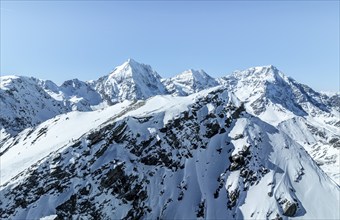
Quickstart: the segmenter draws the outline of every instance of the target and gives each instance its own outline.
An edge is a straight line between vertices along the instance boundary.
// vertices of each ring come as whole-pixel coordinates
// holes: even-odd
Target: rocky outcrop
[[[283,209],[283,215],[290,217],[294,217],[294,216],[296,213],[298,206],[298,204],[297,203],[293,203],[293,202],[288,201],[284,204]]]

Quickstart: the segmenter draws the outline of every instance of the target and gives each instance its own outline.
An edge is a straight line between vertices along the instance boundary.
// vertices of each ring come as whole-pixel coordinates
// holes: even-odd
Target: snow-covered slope
[[[225,85],[239,97],[243,101],[247,103],[246,106],[249,111],[254,114],[260,116],[264,119],[266,114],[273,113],[278,117],[271,120],[277,122],[278,122],[290,117],[293,115],[298,116],[326,116],[330,119],[325,121],[328,124],[334,125],[339,121],[334,121],[333,117],[328,117],[336,114],[335,110],[339,110],[339,101],[336,97],[332,97],[316,92],[307,86],[299,83],[285,75],[274,66],[264,66],[251,68],[244,71],[238,71],[226,77],[220,78],[220,83]],[[270,120],[268,116],[267,120]]]
[[[48,80],[41,80],[27,77],[9,76],[0,76],[0,217],[8,219],[71,218],[97,219],[102,218],[137,218],[154,219],[159,218],[182,219],[204,218],[211,219],[278,219],[282,218],[313,219],[339,219],[340,149],[340,95],[319,93],[285,75],[273,66],[255,67],[215,80],[203,71],[189,70],[170,79],[163,79],[149,66],[130,59],[111,73],[97,80],[85,82],[75,79],[66,81],[60,87]]]
[[[163,96],[155,96],[145,101],[125,102],[94,112],[75,112],[59,116],[45,122],[32,130],[26,130],[5,143],[6,152],[1,156],[0,218],[27,219],[37,219],[45,217],[96,219],[133,219],[140,218],[193,219],[197,218],[216,219],[272,219],[276,218],[317,219],[339,219],[339,188],[317,165],[298,142],[285,132],[247,112],[242,102],[224,87],[218,87],[185,97]]]
[[[57,115],[75,110],[82,111],[90,111],[106,107],[125,100],[143,100],[156,95],[172,94],[181,96],[191,94],[218,85],[217,81],[203,71],[188,70],[179,75],[169,79],[163,79],[148,65],[139,63],[132,59],[129,59],[120,66],[116,67],[109,75],[88,82],[84,82],[77,79],[67,80],[60,87],[51,81],[19,76],[0,76],[1,85],[0,90],[1,95],[0,104],[2,108],[0,122],[0,148],[2,140],[8,137],[16,134],[26,128],[34,126]]]
[[[26,77],[8,76],[1,76],[0,81],[0,105],[1,109],[0,114],[0,128],[1,132],[0,139],[0,147],[2,140],[11,135],[15,135],[19,132],[28,127],[34,126],[56,115],[69,111],[68,107],[64,105],[62,100],[57,100],[50,96],[44,89],[39,86],[42,82],[38,79]]]
[[[0,117],[0,128],[1,132],[0,139],[0,148],[2,141],[10,136],[13,136],[24,129],[30,127],[35,126],[57,115],[72,111],[72,110],[85,111],[90,111],[94,108],[102,103],[101,96],[89,84],[76,79],[66,81],[60,86],[58,86],[51,81],[47,80],[42,80],[31,77],[17,76],[0,76],[0,104],[1,108]]]
[[[167,93],[165,87],[160,81],[160,76],[155,72],[148,65],[140,64],[130,59],[122,65],[116,68],[110,75],[102,77],[96,81],[86,82],[75,79],[66,81],[60,86],[58,86],[50,80],[43,80],[20,76],[0,76],[0,104],[1,108],[0,119],[0,148],[1,143],[4,139],[14,135],[26,128],[34,126],[57,115],[75,110],[82,111],[91,111],[95,109],[99,109],[126,100],[134,100],[145,99],[157,95]]]
[[[283,131],[301,144],[328,174],[340,185],[340,157],[340,108],[339,95],[328,96],[324,94],[316,92],[307,86],[299,83],[285,75],[273,66],[264,66],[251,68],[244,71],[238,71],[226,77],[220,78],[221,83],[227,86],[228,90],[233,91],[238,98],[245,103],[245,107],[248,112],[259,117],[264,121],[274,126]]]
[[[112,73],[97,80],[94,84],[96,89],[109,104],[113,104],[125,100],[135,100],[146,99],[153,96],[162,94],[166,94],[166,90],[164,86],[161,82],[161,78],[149,65],[141,64],[137,62],[130,58],[128,61],[119,66],[114,69]]]
[[[52,97],[57,100],[62,101],[65,106],[72,110],[85,111],[90,111],[96,106],[101,104],[102,100],[100,94],[92,88],[91,84],[81,81],[77,79],[71,79],[73,80],[68,80],[64,82],[61,86],[56,86],[53,82],[49,81],[40,80],[39,86],[40,86]]]
[[[92,107],[95,106],[99,105],[102,101],[100,94],[91,87],[88,83],[81,81],[77,79],[72,79],[74,80],[69,80],[64,82],[60,87],[60,89],[62,93],[65,97],[64,99],[68,100],[71,104],[72,109],[75,110],[88,111],[92,110]]]
[[[170,93],[176,95],[183,96],[195,93],[196,92],[219,85],[219,83],[214,78],[210,76],[202,70],[197,71],[192,69],[190,69],[174,77],[167,79],[163,80],[163,82],[169,92]]]

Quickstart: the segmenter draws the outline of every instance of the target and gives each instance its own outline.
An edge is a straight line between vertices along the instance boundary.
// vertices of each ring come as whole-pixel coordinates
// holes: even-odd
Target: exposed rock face
[[[298,206],[296,203],[293,203],[288,201],[288,203],[287,201],[284,205],[283,212],[282,214],[289,217],[294,217],[295,214],[297,210]]]

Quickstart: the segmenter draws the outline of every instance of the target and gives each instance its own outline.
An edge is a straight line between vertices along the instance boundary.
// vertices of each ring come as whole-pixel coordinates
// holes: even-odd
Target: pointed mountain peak
[[[204,70],[200,69],[201,70],[187,69],[189,70],[185,70],[182,74],[186,74],[197,75],[208,75]]]
[[[239,71],[235,71],[231,76],[241,80],[248,80],[246,79],[252,80],[255,76],[256,80],[272,81],[275,81],[281,78],[282,79],[287,79],[288,77],[283,74],[278,68],[272,65],[268,65],[266,66],[262,66],[252,67],[245,70]]]
[[[130,58],[125,62],[131,65],[136,64],[140,64],[140,63],[131,58]]]
[[[131,58],[128,59],[128,60],[124,62],[121,66],[125,66],[124,67],[128,66],[132,68],[137,66],[141,66],[146,64],[142,64]]]
[[[183,79],[181,78],[188,79],[196,80],[203,79],[213,79],[213,77],[212,77],[205,72],[205,71],[201,69],[199,70],[189,69],[187,70],[186,70],[180,74],[174,77],[174,79]]]
[[[132,77],[135,75],[142,75],[147,73],[147,72],[155,74],[156,77],[159,77],[157,73],[153,70],[151,66],[146,64],[140,63],[131,58],[130,58],[121,65],[116,67],[109,75],[110,79],[112,77],[120,76],[121,77]]]
[[[64,81],[60,87],[78,87],[86,85],[86,83],[76,78],[73,79]]]
[[[278,68],[277,68],[273,65],[268,65],[264,66],[259,66],[247,69],[250,71],[257,73],[264,74],[268,73],[277,74],[279,72]]]
[[[201,90],[216,86],[219,84],[216,80],[205,72],[206,71],[200,70],[188,69],[180,74],[167,80],[167,87],[171,94],[172,93],[173,93],[181,95],[186,95],[191,94],[195,92],[201,91]]]
[[[161,82],[161,78],[156,71],[154,71],[150,65],[142,64],[130,58],[121,65],[117,67],[107,76],[98,79],[96,82],[95,88],[107,97],[106,100],[109,100],[110,103],[114,103],[125,100],[144,99],[157,95],[166,93],[166,90],[164,86]]]
[[[119,66],[124,67],[131,67],[129,68],[134,69],[147,68],[152,69],[150,65],[139,62],[131,58],[130,58],[121,65]]]
[[[7,75],[5,76],[1,76],[0,79],[0,89],[5,89],[10,87],[14,87],[18,85],[19,84],[31,84],[31,85],[43,82],[45,80],[43,80],[36,78],[27,76],[13,75]]]

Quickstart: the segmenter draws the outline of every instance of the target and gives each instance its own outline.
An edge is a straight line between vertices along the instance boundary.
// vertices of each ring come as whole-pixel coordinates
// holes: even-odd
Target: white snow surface
[[[340,95],[319,93],[287,76],[272,66],[256,67],[234,73],[217,80],[202,71],[189,70],[169,79],[163,79],[149,66],[130,59],[106,76],[94,81],[84,82],[76,79],[67,81],[59,86],[50,81],[18,76],[0,76],[0,190],[1,210],[20,203],[18,199],[24,197],[32,202],[17,208],[14,213],[7,215],[0,211],[0,217],[19,219],[52,219],[60,214],[56,207],[66,201],[83,187],[87,188],[96,203],[93,207],[111,215],[106,217],[123,218],[132,210],[140,210],[130,203],[109,192],[91,178],[84,180],[79,177],[87,172],[94,173],[100,169],[114,169],[124,164],[125,174],[134,175],[142,184],[145,178],[150,182],[143,186],[149,197],[141,203],[153,210],[143,214],[143,218],[150,219],[162,218],[179,219],[205,218],[210,219],[274,219],[277,214],[285,219],[339,219],[340,177]],[[13,196],[21,185],[29,181],[33,170],[54,174],[59,166],[66,170],[74,166],[79,176],[67,180],[67,188],[61,193],[30,194],[20,195],[15,202]],[[122,137],[129,137],[133,147],[144,146],[141,155],[136,156],[129,143],[116,140],[109,142],[109,136],[92,144],[89,137],[110,125],[114,127],[104,131],[105,136],[114,131],[117,124],[125,124]],[[169,155],[171,160],[180,162],[181,168],[167,167],[164,162],[160,165],[148,165],[139,160],[161,155],[160,148]],[[285,206],[293,203],[298,205],[294,217],[283,216]],[[244,155],[246,168],[240,168],[233,160],[249,151],[250,157]],[[77,213],[72,218],[90,218]],[[210,131],[217,126],[219,130],[211,135]],[[91,164],[84,172],[80,167]],[[181,148],[172,147],[178,141]],[[107,145],[103,155],[98,154]],[[199,217],[200,211],[204,213],[204,217]],[[146,144],[150,141],[153,148]]]
[[[219,84],[216,79],[215,79],[202,70],[198,70],[189,69],[178,75],[174,77],[167,79],[163,80],[163,82],[169,92],[176,95],[183,96],[195,93],[205,89],[217,86]]]
[[[58,216],[56,215],[50,215],[48,216],[46,216],[39,219],[41,220],[53,220]]]
[[[130,58],[128,61],[117,67],[110,74],[99,79],[95,83],[95,89],[100,92],[105,99],[109,102],[114,103],[119,102],[123,100],[144,99],[157,95],[166,94],[166,90],[164,86],[161,82],[161,78],[149,65],[141,64],[137,62]]]
[[[340,174],[339,170],[340,164],[340,106],[340,98],[338,94],[328,95],[316,92],[307,86],[300,84],[285,75],[275,67],[271,66],[256,67],[241,71],[237,71],[230,75],[219,80],[221,84],[225,85],[228,89],[234,93],[237,98],[244,102],[247,112],[257,116],[266,122],[281,129],[289,135],[295,140],[297,140],[320,165],[327,174],[331,176],[338,185],[340,184]],[[301,123],[292,123],[292,121],[297,121]],[[331,140],[336,141],[336,143],[330,143]],[[309,142],[304,140],[306,139],[312,140]]]
[[[14,138],[12,138],[6,142],[1,149],[7,152],[1,156],[0,164],[1,170],[1,183],[6,183],[12,178],[39,161],[49,155],[52,151],[56,151],[66,146],[92,129],[98,127],[104,122],[113,117],[119,116],[132,102],[126,101],[107,108],[103,110],[99,110],[91,112],[80,112],[76,111],[61,115],[46,121],[38,126],[34,130],[30,129],[27,129]],[[19,144],[12,146],[14,142],[19,142]]]
[[[240,101],[234,102],[235,97],[221,87],[202,91],[187,97],[155,96],[145,101],[131,102],[127,101],[102,110],[90,112],[74,112],[58,116],[43,123],[31,131],[26,129],[15,138],[7,141],[4,149],[8,149],[1,157],[1,190],[6,193],[17,185],[24,183],[30,170],[48,163],[52,172],[60,165],[64,164],[69,167],[73,164],[80,169],[75,172],[82,174],[81,166],[92,163],[89,172],[95,172],[98,168],[108,166],[112,161],[124,161],[125,172],[136,175],[140,178],[149,178],[145,187],[148,197],[144,202],[152,211],[143,213],[143,218],[152,219],[159,217],[173,219],[196,219],[200,203],[204,204],[204,219],[254,219],[275,218],[277,214],[282,216],[284,206],[289,203],[298,203],[294,219],[340,219],[338,210],[340,192],[339,188],[316,164],[299,143],[283,131],[245,112],[235,117],[230,127],[224,125],[225,118],[207,118],[208,114],[220,114],[230,108],[240,108]],[[184,120],[181,130],[171,129],[177,133],[181,146],[177,153],[182,154],[189,148],[192,155],[179,160],[185,165],[182,169],[175,170],[162,166],[152,166],[141,163],[135,164],[137,157],[128,150],[128,142],[119,143],[113,142],[102,156],[93,156],[106,144],[102,141],[89,146],[88,134],[110,124],[126,122],[128,127],[124,134],[133,137],[139,133],[140,142],[156,136],[160,137],[159,141],[165,141],[159,146],[168,152],[169,146],[165,140],[165,133],[161,132],[160,128],[173,124],[176,118],[186,117],[183,112],[188,112],[188,118],[197,107],[196,119]],[[46,194],[25,209],[20,208],[13,214],[12,218],[39,218],[56,214],[55,207],[68,199],[75,192],[88,183],[91,187],[90,195],[98,195],[93,197],[96,204],[101,204],[109,198],[110,203],[101,210],[112,218],[123,218],[132,207],[130,203],[126,203],[97,187],[93,179],[89,178],[85,182],[79,177],[74,177],[66,191],[59,193]],[[256,171],[247,181],[241,177],[240,170],[229,170],[230,162],[227,156],[240,154],[244,146],[250,149],[251,158],[247,160],[247,169]],[[185,125],[192,120],[200,126],[200,135],[203,139],[206,147],[194,149],[186,137],[194,135],[190,132],[192,125]],[[209,138],[204,138],[209,128],[208,123],[216,123],[225,128],[227,132],[219,132]],[[229,199],[235,191],[239,194],[235,204],[228,210]],[[64,158],[64,162],[53,163],[53,157]],[[89,156],[82,156],[85,149],[92,149]],[[223,183],[218,195],[214,197],[219,183]],[[213,100],[217,93],[219,98],[206,105],[205,100]],[[71,147],[76,141],[80,141],[80,148]],[[172,159],[176,160],[176,150],[172,148]],[[7,201],[8,197],[2,197],[1,201]],[[114,168],[121,164],[115,162]],[[97,159],[90,163],[92,157]],[[74,218],[83,216],[77,214]]]

